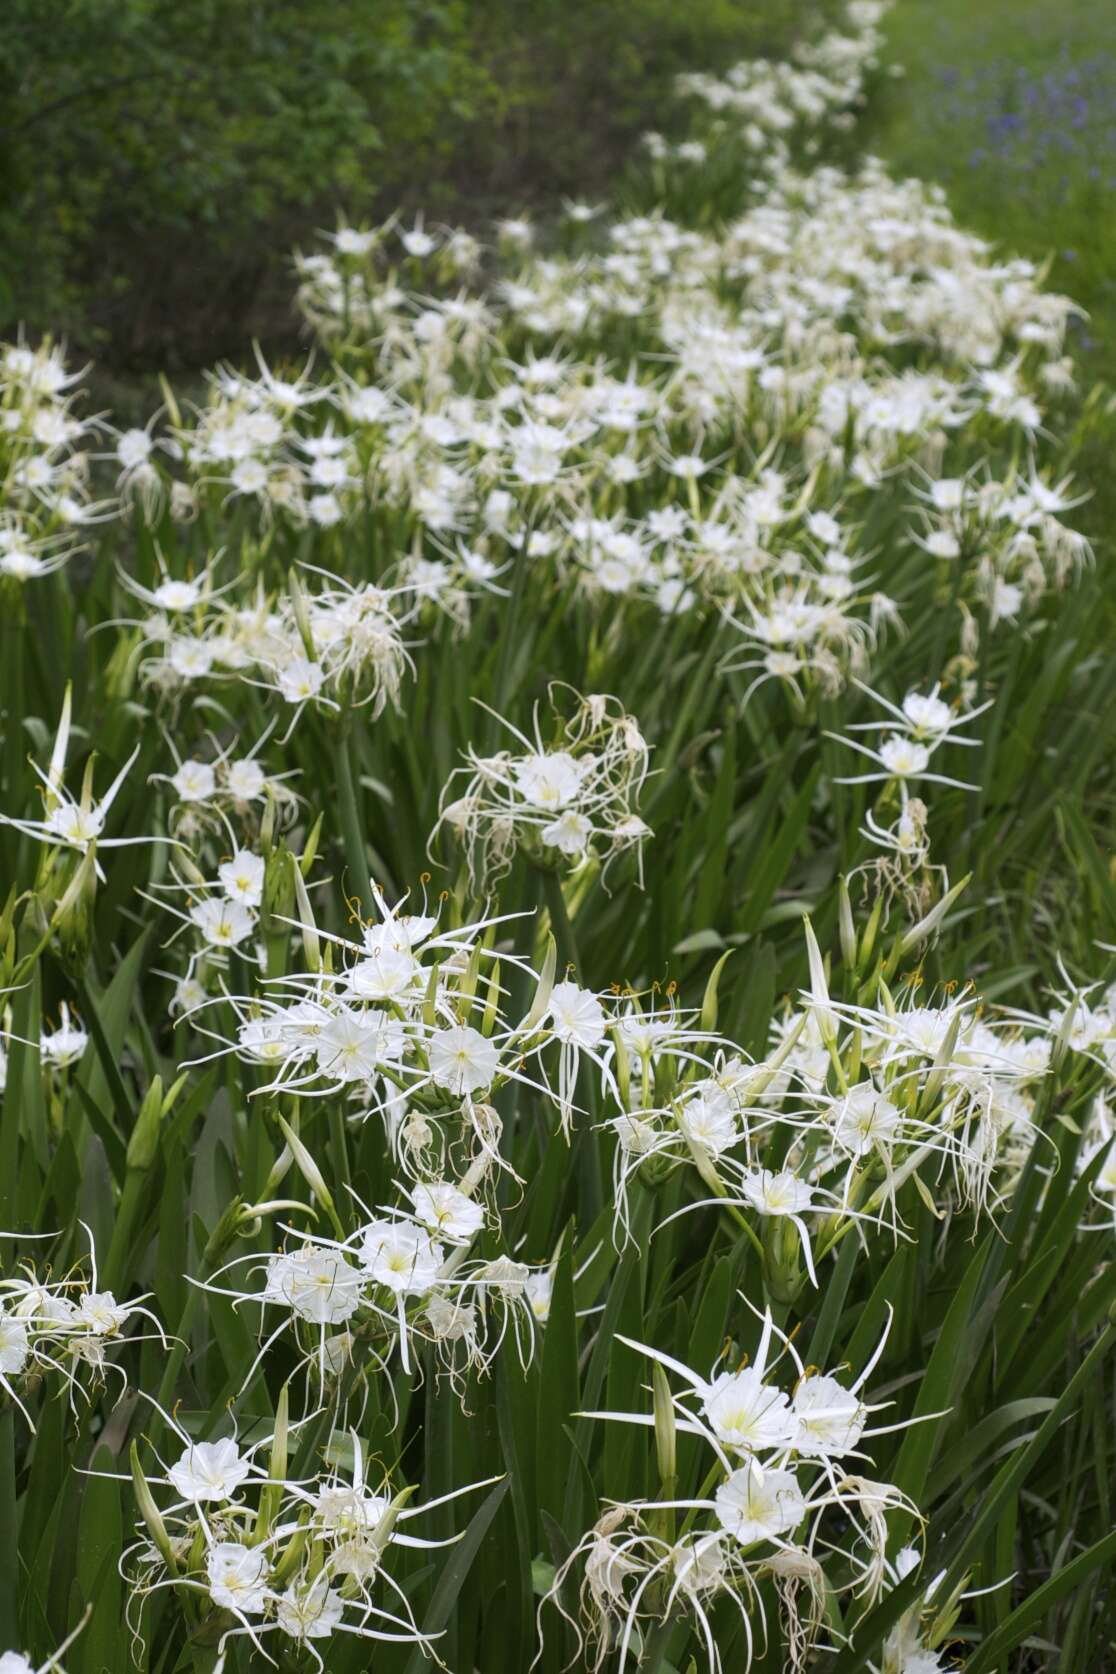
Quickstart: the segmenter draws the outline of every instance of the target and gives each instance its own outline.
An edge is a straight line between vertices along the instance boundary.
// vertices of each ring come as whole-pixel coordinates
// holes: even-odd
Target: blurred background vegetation
[[[897,0],[885,19],[888,60],[903,66],[903,78],[884,82],[876,89],[859,137],[899,174],[916,174],[945,184],[952,210],[961,222],[1013,252],[1050,262],[1048,284],[1078,301],[1086,313],[1074,323],[1071,347],[1086,376],[1116,382],[1116,0]]]
[[[470,223],[569,195],[603,192],[641,129],[670,122],[670,82],[678,72],[785,49],[810,16],[837,11],[833,0],[432,0],[4,0],[0,20],[0,335],[51,332],[118,373],[189,369],[242,353],[253,335],[279,348],[295,345],[290,249],[342,213],[357,219],[404,206]]]

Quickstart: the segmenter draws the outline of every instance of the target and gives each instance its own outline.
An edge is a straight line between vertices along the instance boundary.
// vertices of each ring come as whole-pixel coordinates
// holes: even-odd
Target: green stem
[[[10,1649],[20,1643],[17,1618],[17,1596],[16,1583],[20,1568],[17,1558],[17,1530],[15,1464],[15,1429],[16,1411],[10,1400],[5,1398],[6,1404],[0,1412],[0,1540],[5,1557],[0,1566],[0,1645]]]
[[[340,730],[336,752],[337,786],[343,840],[350,876],[347,881],[347,895],[358,902],[362,916],[370,909],[370,871],[351,753],[352,739],[348,724]]]
[[[576,940],[559,877],[553,872],[547,871],[543,873],[544,893],[560,961],[563,966],[577,970],[580,964]]]

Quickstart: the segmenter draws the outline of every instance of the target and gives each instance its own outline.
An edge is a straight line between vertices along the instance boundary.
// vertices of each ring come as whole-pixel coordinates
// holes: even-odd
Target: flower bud
[[[126,1161],[127,1169],[146,1172],[152,1166],[158,1151],[159,1128],[164,1109],[162,1077],[155,1075],[143,1099],[138,1116],[127,1145]]]
[[[839,933],[843,964],[854,971],[857,967],[857,939],[846,877],[842,876],[837,881]]]
[[[703,1031],[712,1032],[716,1027],[718,1012],[718,991],[720,976],[727,961],[734,950],[729,948],[719,957],[711,972],[704,993],[700,1016],[700,1026]]]
[[[765,1288],[773,1301],[783,1305],[794,1304],[802,1289],[804,1277],[801,1261],[801,1241],[799,1232],[792,1219],[784,1214],[764,1217],[762,1229],[763,1258],[763,1276]]]
[[[337,1214],[332,1195],[311,1154],[287,1122],[280,1115],[278,1123],[296,1164],[314,1195],[326,1211],[339,1238],[344,1238],[344,1232]]]
[[[668,1380],[661,1364],[655,1362],[652,1369],[653,1377],[654,1424],[658,1469],[664,1495],[669,1498],[673,1495],[677,1473],[677,1444],[676,1417]]]
[[[137,1444],[133,1441],[130,1447],[130,1462],[133,1485],[137,1503],[144,1522],[158,1551],[171,1575],[178,1575],[177,1565],[167,1529],[140,1466]]]
[[[62,961],[69,974],[78,976],[85,964],[92,944],[93,920],[97,887],[95,843],[90,843],[54,911],[50,928],[55,932]]]
[[[810,985],[814,1011],[823,1043],[831,1050],[836,1041],[836,1021],[830,1006],[828,986],[823,959],[809,918],[805,917],[803,922],[807,945],[810,976]]]

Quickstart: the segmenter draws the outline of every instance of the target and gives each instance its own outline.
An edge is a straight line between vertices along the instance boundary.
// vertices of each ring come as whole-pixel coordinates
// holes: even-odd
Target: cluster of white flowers
[[[597,1670],[617,1650],[619,1670],[634,1665],[652,1625],[683,1610],[696,1618],[715,1674],[725,1666],[709,1616],[721,1599],[742,1619],[748,1656],[767,1631],[762,1582],[772,1582],[783,1616],[789,1670],[807,1667],[825,1620],[827,1595],[836,1584],[826,1568],[835,1526],[848,1572],[840,1590],[873,1600],[897,1577],[886,1556],[888,1517],[903,1513],[917,1520],[917,1510],[894,1485],[859,1474],[865,1443],[889,1428],[871,1423],[880,1406],[867,1403],[862,1394],[883,1344],[853,1382],[804,1366],[790,1338],[778,1331],[767,1313],[753,1361],[705,1376],[667,1355],[622,1337],[620,1341],[684,1383],[684,1393],[675,1393],[661,1373],[656,1377],[654,1412],[599,1411],[584,1417],[650,1427],[655,1433],[663,1493],[657,1500],[611,1505],[557,1572],[543,1604],[553,1603],[576,1629],[580,1654]],[[699,1498],[679,1500],[670,1494],[679,1434],[699,1437],[715,1455]],[[581,1572],[578,1617],[568,1611],[562,1594],[573,1572]],[[789,1360],[794,1385],[788,1394],[775,1379],[782,1359]],[[900,1574],[922,1561],[912,1547],[899,1555]],[[675,1513],[687,1513],[682,1531],[675,1530]]]
[[[73,405],[82,374],[68,371],[62,348],[47,342],[34,349],[20,342],[0,349],[0,481],[3,485],[3,507],[0,516],[0,598],[7,597],[6,609],[12,608],[12,595],[3,585],[8,581],[17,589],[62,568],[77,549],[83,529],[115,514],[115,503],[91,498],[91,444],[95,444],[101,426],[77,416]]]
[[[256,377],[222,368],[192,418],[172,406],[164,435],[131,429],[118,438],[115,459],[155,520],[167,507],[183,533],[231,527],[246,556],[219,587],[213,551],[165,562],[157,587],[122,580],[141,605],[144,678],[168,700],[237,677],[271,689],[294,707],[396,702],[410,659],[408,634],[444,618],[457,632],[507,571],[526,568],[556,595],[569,586],[597,612],[723,613],[743,643],[723,666],[779,682],[796,705],[870,674],[878,638],[904,624],[905,604],[943,585],[960,679],[988,633],[1024,622],[1089,554],[1085,540],[1063,521],[1076,496],[1040,466],[1044,411],[1073,381],[1063,344],[1073,304],[1042,289],[1031,263],[1003,260],[953,223],[937,189],[894,180],[872,159],[853,174],[800,166],[814,135],[854,109],[878,46],[874,5],[785,65],[759,63],[685,80],[709,126],[700,142],[654,146],[663,180],[715,157],[736,179],[733,209],[719,227],[697,230],[656,211],[607,222],[593,206],[569,205],[564,224],[574,246],[552,248],[517,221],[499,226],[496,281],[471,235],[390,220],[378,229],[339,228],[325,253],[300,258],[302,308],[336,358],[283,377],[260,359]],[[885,477],[906,485],[910,527],[882,556],[869,540],[874,496]],[[67,381],[56,355],[13,349],[26,388]],[[979,458],[1003,440],[1017,461],[999,480],[984,466],[961,475],[943,463],[951,451]],[[276,585],[269,555],[303,551],[309,539],[318,562]]]
[[[389,1566],[392,1545],[434,1550],[453,1543],[407,1532],[413,1518],[491,1484],[479,1482],[418,1506],[409,1504],[412,1489],[370,1483],[357,1434],[344,1438],[347,1460],[312,1481],[287,1479],[288,1450],[300,1427],[286,1422],[284,1401],[282,1419],[273,1433],[243,1450],[235,1437],[196,1442],[167,1415],[163,1415],[183,1450],[162,1476],[144,1476],[134,1459],[133,1471],[146,1527],[142,1538],[125,1552],[121,1567],[133,1582],[140,1605],[156,1589],[171,1585],[203,1599],[209,1608],[222,1662],[230,1639],[245,1637],[266,1656],[262,1641],[276,1634],[307,1651],[319,1671],[326,1666],[317,1645],[339,1633],[354,1632],[374,1642],[417,1645],[433,1656],[432,1642],[418,1627],[405,1591],[391,1576]],[[151,1487],[170,1490],[170,1504],[160,1510]]]
[[[0,1389],[19,1409],[28,1423],[32,1422],[23,1398],[53,1374],[66,1386],[71,1408],[78,1393],[85,1394],[81,1381],[83,1371],[94,1384],[103,1383],[108,1372],[116,1370],[125,1388],[127,1379],[109,1358],[138,1319],[154,1327],[150,1334],[166,1348],[168,1343],[155,1316],[145,1306],[145,1295],[120,1303],[110,1290],[99,1290],[95,1260],[89,1276],[79,1269],[59,1280],[39,1276],[30,1260],[17,1272],[0,1276]],[[141,1340],[134,1331],[130,1341]]]
[[[689,139],[645,141],[658,206],[610,221],[602,205],[571,203],[555,229],[505,219],[488,253],[470,233],[401,220],[337,230],[298,262],[300,306],[322,345],[299,372],[217,370],[201,405],[122,432],[74,417],[76,381],[53,346],[0,350],[0,602],[63,566],[87,525],[128,515],[137,527],[114,580],[118,640],[102,671],[114,718],[77,784],[69,687],[52,745],[31,725],[40,802],[0,812],[0,837],[34,859],[34,885],[0,908],[0,1086],[40,954],[54,1023],[26,1025],[46,1071],[52,1125],[72,1092],[106,1152],[120,1137],[77,1069],[91,1041],[51,967],[87,977],[94,907],[119,847],[155,844],[139,893],[165,928],[175,1066],[224,1073],[220,1118],[260,1165],[212,1228],[193,1296],[250,1320],[259,1348],[226,1370],[241,1395],[286,1378],[272,1433],[248,1444],[219,1416],[157,1411],[179,1455],[132,1476],[143,1524],[123,1563],[135,1603],[172,1588],[196,1643],[304,1653],[322,1669],[335,1633],[412,1646],[437,1661],[391,1551],[449,1544],[410,1534],[411,1520],[486,1483],[412,1505],[403,1435],[390,1473],[374,1476],[361,1423],[447,1381],[462,1407],[503,1353],[526,1369],[563,1309],[579,1323],[598,1310],[585,1271],[626,1259],[678,1216],[701,1214],[754,1258],[766,1307],[703,1373],[649,1345],[616,1339],[651,1364],[653,1410],[582,1413],[655,1431],[662,1495],[609,1503],[541,1590],[573,1628],[583,1664],[631,1666],[685,1614],[714,1674],[727,1665],[711,1615],[740,1624],[745,1668],[777,1607],[788,1669],[804,1670],[863,1613],[920,1567],[915,1504],[863,1471],[879,1408],[864,1393],[884,1346],[860,1368],[823,1371],[800,1358],[788,1317],[818,1295],[836,1252],[911,1237],[909,1207],[948,1227],[1000,1215],[1027,1174],[1042,1202],[1050,1087],[1068,1060],[1087,1116],[1074,1159],[1088,1233],[1116,1228],[1116,985],[1058,991],[1046,1015],[984,1005],[973,982],[930,982],[916,965],[961,894],[929,843],[932,798],[973,789],[1000,646],[1035,622],[1091,554],[1067,519],[1079,496],[1045,456],[1048,415],[1073,384],[1064,344],[1073,305],[953,223],[937,188],[892,180],[881,164],[811,167],[821,135],[850,124],[880,51],[878,0],[851,0],[846,23],[793,55],[682,79],[697,116]],[[697,1006],[646,972],[598,988],[575,952],[597,882],[643,878],[659,781],[681,776],[691,697],[710,683],[724,714],[693,751],[718,749],[733,794],[729,728],[766,753],[787,728],[840,769],[803,784],[820,829],[849,786],[851,877],[838,881],[839,978],[804,922],[810,985],[779,1007],[768,1038],[718,1024],[719,961]],[[30,1419],[43,1386],[103,1381],[114,1347],[164,1333],[142,1294],[122,1303],[81,1266],[55,1280],[27,1266],[0,1280],[0,1390]],[[881,1674],[940,1674],[957,1601],[928,1581],[886,1640]],[[495,677],[470,729],[424,754],[419,716],[468,686],[422,684],[463,646]],[[420,847],[443,784],[427,852],[447,873],[443,894],[412,899],[357,811],[362,790]],[[583,1167],[595,1231],[522,1226],[529,1168]],[[133,1208],[151,1134],[175,1101],[151,1082],[124,1157],[121,1201]],[[622,669],[629,647],[646,686],[681,649],[691,688],[628,712]],[[313,808],[308,754],[335,735],[339,811]],[[701,1492],[677,1497],[675,1441],[681,1434],[713,1454]],[[690,226],[682,208],[699,170],[726,182],[723,214]],[[531,707],[568,626],[586,695],[559,680]],[[108,1081],[99,981],[72,982]],[[934,658],[897,669],[896,646],[934,615]],[[508,912],[520,874],[543,893],[546,917]],[[399,739],[415,795],[378,780]],[[380,1147],[368,1177],[336,1164],[368,1137]],[[335,884],[315,863],[341,840],[346,876]],[[774,913],[819,912],[811,883]],[[92,498],[97,456],[115,475],[112,498]],[[860,925],[849,890],[858,876],[871,900]],[[724,813],[726,850],[741,832],[736,804]],[[10,1650],[0,1674],[34,1673]]]
[[[576,866],[591,856],[607,858],[630,849],[639,850],[651,831],[635,810],[639,793],[648,772],[649,750],[636,722],[613,697],[595,694],[583,698],[574,693],[574,713],[563,722],[559,719],[554,743],[544,743],[536,707],[533,738],[522,734],[507,721],[501,722],[515,737],[522,751],[482,756],[470,748],[467,766],[454,775],[443,793],[438,830],[444,825],[464,845],[472,879],[480,885],[498,879],[521,849],[540,865]],[[466,789],[458,795],[455,778],[466,777]]]
[[[352,584],[340,578],[328,578],[311,590],[292,570],[286,586],[272,597],[259,589],[243,604],[230,603],[217,589],[203,591],[192,582],[171,606],[166,603],[173,581],[156,590],[163,596],[138,627],[146,649],[141,671],[148,686],[167,699],[180,701],[185,692],[196,694],[210,684],[242,679],[280,697],[292,710],[291,726],[308,703],[327,712],[370,704],[374,717],[389,703],[398,704],[403,677],[412,665],[404,634],[422,606],[422,588],[412,581],[391,587]]]

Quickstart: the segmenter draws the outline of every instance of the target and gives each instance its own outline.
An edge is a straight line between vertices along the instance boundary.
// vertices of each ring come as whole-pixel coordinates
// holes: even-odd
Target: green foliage
[[[639,127],[657,121],[676,71],[784,44],[814,5],[788,0],[775,17],[752,0],[704,0],[684,8],[661,0],[271,0],[8,0],[0,23],[0,332],[63,333],[117,367],[189,366],[243,351],[250,333],[293,340],[288,261],[291,245],[343,209],[355,217],[406,199],[467,218],[506,200],[603,187]]]
[[[452,540],[384,480],[410,444],[352,424],[353,472],[343,521],[322,527],[231,486],[211,460],[156,453],[152,496],[80,537],[92,550],[0,593],[0,946],[6,1079],[0,1104],[0,1322],[29,1262],[80,1292],[96,1258],[98,1287],[140,1314],[106,1337],[104,1379],[81,1358],[21,1370],[0,1388],[0,1651],[22,1649],[83,1673],[211,1674],[230,1614],[205,1595],[201,1536],[192,1553],[167,1545],[163,1472],[190,1437],[266,1445],[257,1538],[266,1540],[281,1488],[366,1464],[419,1505],[476,1483],[468,1500],[436,1504],[421,1532],[447,1546],[390,1550],[398,1595],[454,1674],[518,1674],[533,1664],[540,1599],[554,1591],[576,1619],[577,1580],[561,1591],[563,1565],[611,1500],[640,1500],[664,1541],[679,1537],[709,1486],[709,1450],[666,1411],[678,1379],[637,1345],[707,1374],[758,1363],[766,1308],[808,1366],[859,1375],[879,1345],[864,1461],[846,1450],[834,1470],[894,1483],[914,1500],[881,1511],[880,1556],[926,1542],[920,1571],[861,1590],[843,1508],[820,1524],[828,1565],[810,1674],[898,1673],[897,1627],[976,1674],[1097,1674],[1114,1656],[1116,1272],[1108,1153],[1090,1131],[1113,1086],[1116,1019],[1100,1010],[1116,970],[1116,713],[1111,544],[1003,623],[957,609],[985,548],[934,563],[910,537],[927,484],[981,469],[1020,488],[1034,444],[1045,483],[1082,471],[1113,438],[1103,396],[1050,398],[1047,435],[1026,437],[979,408],[951,433],[902,439],[879,480],[856,480],[840,447],[808,456],[799,413],[764,447],[771,409],[750,384],[735,406],[671,410],[630,444],[646,469],[626,482],[568,452],[587,489],[522,483],[484,442],[445,445],[456,467],[512,484],[521,540],[492,540],[496,588],[475,587],[457,617],[427,601],[406,620],[411,669],[396,705],[359,705],[355,672],[297,712],[251,659],[159,682],[168,640],[196,650],[227,606],[250,645],[331,586],[406,587],[405,555],[444,560]],[[725,1048],[764,1059],[793,1008],[839,1012],[841,1040],[777,1094],[750,1087],[739,1114],[756,1157],[845,1185],[827,1124],[898,1009],[952,1005],[1020,1040],[996,1003],[1019,1007],[1052,1056],[1020,1081],[1024,1120],[979,1079],[989,1046],[911,1055],[885,1085],[934,1138],[919,1166],[896,1170],[887,1144],[861,1158],[839,1209],[811,1208],[816,1285],[767,1216],[724,1202],[711,1156],[680,1148],[632,1169],[621,1223],[615,1110],[676,1120],[716,1050],[621,1067],[615,1023],[608,1079],[584,1058],[567,1135],[540,1080],[531,1022],[477,1107],[413,1084],[415,1110],[452,1135],[445,1174],[464,1181],[472,1123],[496,1114],[498,1150],[469,1262],[515,1253],[549,1284],[525,1353],[510,1326],[492,1359],[447,1364],[416,1329],[403,1365],[390,1305],[362,1314],[335,1366],[311,1317],[257,1351],[276,1319],[259,1305],[260,1277],[275,1252],[358,1230],[411,1184],[382,1110],[332,1086],[301,1099],[233,1040],[360,936],[377,885],[413,909],[436,896],[441,930],[499,911],[477,962],[439,956],[441,1020],[518,1022],[560,969],[608,1003],[680,1004]],[[326,190],[360,203],[362,157],[399,168],[398,133],[423,157],[492,113],[491,135],[520,134],[519,167],[565,188],[595,183],[586,150],[647,120],[647,103],[701,47],[762,49],[769,25],[725,0],[684,13],[665,4],[444,5],[431,35],[417,6],[378,6],[379,36],[360,50],[328,46],[360,6],[332,11],[330,37],[296,4],[236,14],[185,4],[69,9],[96,59],[97,26],[170,72],[190,18],[217,63],[195,114],[210,148],[159,191],[174,102],[118,87],[120,150],[172,252],[212,206],[214,250],[228,234],[216,186],[244,203],[243,240]],[[976,747],[944,739],[933,765],[967,784],[932,784],[932,852],[963,891],[925,881],[914,900],[884,886],[866,819],[895,816],[907,783],[857,784],[841,740],[879,736],[880,702],[854,680],[753,686],[721,596],[695,594],[688,609],[588,586],[562,541],[582,504],[635,528],[666,507],[715,527],[724,482],[753,487],[774,456],[797,507],[758,562],[818,562],[805,511],[825,507],[903,616],[857,666],[892,705],[940,680]],[[620,696],[653,750],[639,810],[653,830],[642,857],[560,864],[523,843],[494,891],[480,886],[438,823],[442,788],[467,751],[503,745],[494,709],[527,729],[553,682]],[[210,950],[172,917],[211,885],[197,868],[243,843],[264,862],[263,896],[249,944]],[[127,764],[95,872],[36,825],[57,799],[45,764],[73,697],[64,784],[103,786]],[[483,356],[402,383],[414,417],[443,417],[455,377],[481,407],[539,347],[506,315]],[[591,355],[661,392],[676,375],[619,314],[594,337],[555,333],[559,370],[589,387]],[[200,811],[166,781],[184,756],[219,765],[257,742],[278,790]],[[634,1640],[630,1674],[691,1674],[707,1657],[684,1598],[660,1588],[663,1621]],[[673,181],[672,214],[708,228],[741,207],[748,160],[726,141],[727,162]],[[48,557],[72,534],[51,498],[24,493],[26,459],[49,444],[4,430],[7,507]],[[350,417],[261,376],[254,415],[277,416],[282,466]],[[88,169],[96,189],[73,248],[99,231],[110,174],[98,111],[75,96],[84,138],[43,191]],[[328,1674],[422,1674],[420,1649],[338,1635],[322,1643]],[[553,1599],[544,1608],[540,1674],[590,1665]],[[50,1067],[40,1041],[69,1000],[90,1038],[78,1063]],[[724,1595],[709,1606],[725,1674],[750,1665],[740,1610]],[[321,377],[377,384],[380,345],[353,331]],[[952,1162],[1005,1141],[988,1203],[959,1186]],[[871,343],[867,360],[940,373],[936,345]],[[154,592],[171,577],[200,590],[169,631]],[[753,1674],[788,1674],[787,1641],[777,1631],[754,1645]],[[360,1016],[419,1028],[414,990]],[[1062,1049],[1080,997],[1097,1007],[1098,1036]],[[361,89],[395,63],[398,107],[374,106]],[[243,1636],[226,1645],[227,1674],[268,1667]],[[309,1648],[271,1634],[283,1670],[314,1668]],[[780,1586],[760,1554],[756,1597],[775,1623]],[[205,1006],[181,1016],[186,966],[208,982]],[[150,1536],[148,1572],[169,1578],[142,1600],[144,1564],[121,1549]],[[399,261],[413,303],[440,275]],[[664,463],[693,449],[711,466],[699,480]],[[527,531],[555,534],[554,562],[531,554]],[[440,85],[459,100],[447,119],[423,102]],[[260,68],[235,100],[234,53]],[[910,926],[929,903],[948,910],[923,937]],[[743,304],[717,269],[725,316]],[[78,71],[53,47],[59,88]],[[34,38],[38,7],[11,13]]]

